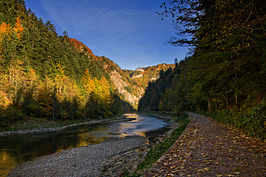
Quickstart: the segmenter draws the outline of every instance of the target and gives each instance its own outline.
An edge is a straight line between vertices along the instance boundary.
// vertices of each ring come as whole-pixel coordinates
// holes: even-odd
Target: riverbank
[[[155,138],[150,139],[146,137],[128,137],[121,139],[112,139],[106,142],[85,147],[72,149],[53,154],[46,156],[40,157],[33,161],[24,163],[10,172],[9,176],[42,176],[43,171],[50,171],[44,174],[44,176],[62,176],[61,169],[65,171],[71,176],[82,176],[83,174],[86,176],[122,176],[127,174],[132,173],[137,170],[138,164],[145,160],[146,155],[149,150],[168,136],[169,132],[173,129],[168,128],[164,134],[154,134]],[[82,156],[82,160],[84,164],[80,166],[79,156]],[[98,160],[102,163],[94,162],[93,159],[96,155]],[[89,151],[93,151],[96,149],[98,150],[94,157],[94,152],[86,152]],[[128,145],[123,151],[123,144]],[[83,155],[88,161],[87,163],[85,159],[83,161]],[[87,166],[88,170],[86,170],[84,166]],[[122,147],[119,146],[122,144]]]
[[[165,120],[171,124],[166,131],[162,134],[158,134],[147,139],[145,144],[139,147],[136,151],[127,152],[112,157],[106,161],[103,162],[103,167],[101,170],[101,176],[141,176],[144,172],[144,171],[150,167],[169,149],[183,132],[189,122],[186,115],[182,113],[174,113],[152,112],[142,112],[141,115],[155,116]]]
[[[150,146],[146,147],[144,155],[143,160],[139,161],[135,170],[132,170],[128,172],[125,176],[131,177],[140,176],[148,169],[158,160],[159,160],[164,153],[174,144],[179,137],[184,131],[189,123],[188,115],[182,112],[175,113],[171,112],[144,112],[140,114],[159,117],[163,119],[167,119],[171,123],[170,130],[159,136],[158,136],[152,140]]]
[[[24,177],[35,176],[42,177],[46,177],[50,176],[57,177],[63,176],[67,177],[80,176],[100,176],[101,170],[103,167],[102,162],[106,161],[112,157],[123,153],[136,151],[138,147],[142,146],[145,142],[145,138],[141,137],[127,137],[129,138],[117,139],[111,140],[103,143],[67,150],[53,154],[41,157],[33,161],[27,162],[19,166],[10,172],[8,176],[13,177],[19,176]],[[121,165],[127,165],[126,163]]]
[[[99,123],[102,123],[110,121],[120,120],[126,116],[123,115],[119,115],[108,118],[96,120],[92,120],[90,121],[82,119],[80,120],[57,120],[55,121],[47,119],[42,118],[38,119],[34,118],[26,121],[17,122],[17,123],[8,127],[2,128],[0,130],[0,136],[6,136],[18,134],[42,133],[45,132],[52,132],[61,131],[67,128],[72,127],[83,125]]]

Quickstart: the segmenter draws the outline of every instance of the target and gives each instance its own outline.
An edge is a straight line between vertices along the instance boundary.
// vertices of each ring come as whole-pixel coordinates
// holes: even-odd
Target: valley
[[[0,176],[123,176],[127,177],[144,176],[265,176],[265,136],[266,89],[265,30],[265,1],[225,0],[186,0],[182,1],[168,0],[139,1],[135,0],[100,1],[90,0],[76,2],[69,0],[62,1],[46,0],[0,0]]]

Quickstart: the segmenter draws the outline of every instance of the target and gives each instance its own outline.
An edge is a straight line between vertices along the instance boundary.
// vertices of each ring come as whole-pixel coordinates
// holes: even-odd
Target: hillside
[[[113,86],[117,90],[119,94],[121,99],[131,104],[135,108],[137,108],[139,100],[143,95],[146,87],[147,87],[149,82],[153,82],[158,79],[161,71],[165,71],[170,68],[174,68],[174,64],[160,64],[155,66],[151,66],[142,68],[139,68],[135,70],[123,70],[116,64],[111,60],[103,56],[99,57],[93,54],[93,52],[86,45],[79,41],[75,39],[70,38],[69,41],[75,45],[76,49],[81,53],[87,55],[89,60],[94,63],[101,64],[110,78]]]
[[[159,64],[155,66],[151,66],[147,67],[139,68],[133,71],[131,70],[124,70],[125,73],[130,77],[132,81],[136,82],[138,85],[144,89],[147,87],[149,82],[153,82],[157,80],[159,78],[160,74],[161,71],[165,71],[169,69],[170,68],[172,69],[176,66],[173,64],[166,64],[162,63],[164,64]]]
[[[1,10],[0,27],[0,106],[1,124],[5,124],[14,121],[22,120],[31,117],[37,117],[59,119],[81,119],[79,118],[91,119],[107,117],[137,108],[139,99],[142,97],[149,81],[153,81],[157,78],[160,71],[173,66],[164,64],[152,67],[142,68],[135,71],[127,71],[123,70],[111,60],[103,56],[97,56],[85,45],[81,42],[68,36],[66,32],[61,36],[57,34],[55,26],[49,21],[45,23],[39,18],[29,9],[27,10],[23,1],[12,0],[10,1],[1,1]],[[143,70],[142,76],[136,76],[140,70]]]
[[[2,126],[11,122],[34,117],[60,119],[91,119],[107,117],[133,109],[130,105],[121,99],[119,94],[113,85],[108,71],[112,66],[112,62],[102,57],[96,57],[90,50],[81,43],[68,37],[66,33],[62,36],[57,35],[54,25],[49,22],[43,23],[42,19],[37,17],[31,10],[27,10],[23,1],[12,0],[10,1],[1,1],[1,10],[0,27],[0,81],[1,85],[0,90],[0,119]]]
[[[163,73],[157,81],[149,85],[144,95],[139,104],[139,110],[184,111],[198,111],[207,112],[219,121],[240,128],[248,134],[262,138],[265,138],[264,128],[265,110],[266,101],[265,94],[265,74],[266,70],[265,49],[265,17],[263,1],[217,1],[209,2],[205,4],[198,3],[195,7],[185,3],[189,8],[177,5],[177,1],[169,4],[164,4],[165,8],[170,9],[169,13],[174,15],[178,19],[184,19],[183,23],[187,25],[181,34],[185,34],[191,32],[192,37],[190,41],[184,38],[173,42],[173,44],[189,44],[194,46],[194,53],[178,64],[173,71]],[[185,11],[181,14],[177,12]],[[189,16],[196,18],[186,18]]]

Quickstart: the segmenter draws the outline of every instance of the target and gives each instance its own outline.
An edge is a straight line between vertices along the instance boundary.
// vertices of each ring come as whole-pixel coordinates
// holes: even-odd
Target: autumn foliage
[[[16,23],[13,27],[8,23],[7,25],[4,21],[0,26],[0,41],[1,41],[4,35],[8,35],[13,32],[15,32],[16,35],[18,39],[20,39],[22,35],[24,29],[22,25],[22,22],[19,16],[16,19]]]
[[[48,21],[44,24],[41,18],[37,18],[31,10],[26,10],[23,1],[11,0],[4,4],[9,7],[3,9],[3,18],[0,19],[0,125],[5,125],[11,122],[26,119],[30,117],[38,118],[59,119],[98,119],[114,115],[125,111],[131,109],[130,105],[122,100],[111,83],[110,78],[106,69],[106,61],[112,63],[104,57],[98,57],[93,54],[91,50],[82,43],[65,35],[59,37],[54,26]]]
[[[94,57],[93,58],[97,57],[92,53],[91,49],[90,49],[85,45],[81,42],[75,39],[71,38],[69,38],[69,40],[73,45],[74,43],[75,48],[79,50],[81,52],[83,52],[85,49],[87,53],[88,52],[90,56]]]
[[[19,40],[20,39],[21,39],[22,34],[24,29],[22,25],[22,22],[19,16],[16,18],[16,23],[14,27],[13,28],[13,29],[15,32]]]
[[[11,33],[12,29],[13,28],[9,25],[11,24],[6,24],[4,21],[0,26],[0,37],[1,39],[3,35]]]
[[[31,117],[42,117],[60,119],[91,119],[107,117],[132,109],[132,105],[126,102],[126,98],[118,91],[110,77],[112,72],[115,71],[120,74],[122,81],[126,83],[126,91],[134,96],[141,97],[151,78],[158,76],[160,70],[169,67],[163,65],[145,70],[144,77],[133,80],[130,72],[123,70],[111,60],[103,56],[100,57],[93,54],[91,50],[81,42],[68,36],[65,32],[63,36],[57,35],[55,26],[49,21],[45,23],[30,10],[26,10],[23,1],[11,0],[5,3],[9,7],[3,9],[3,18],[0,19],[0,112],[0,124],[3,124]]]

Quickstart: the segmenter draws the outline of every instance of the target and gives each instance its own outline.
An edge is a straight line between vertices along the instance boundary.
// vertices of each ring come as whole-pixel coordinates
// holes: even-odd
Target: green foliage
[[[233,126],[241,129],[246,133],[252,136],[255,136],[262,139],[265,139],[264,126],[265,117],[266,109],[266,102],[264,101],[263,101],[258,104],[248,108],[244,107],[238,109],[240,110],[230,110],[232,111],[226,110],[219,110],[211,114],[213,118],[220,122],[230,125],[234,125]]]
[[[176,122],[186,119],[188,119],[188,115],[185,113],[180,111],[175,114],[175,118],[174,118]]]
[[[265,100],[265,47],[265,41],[262,34],[265,34],[265,26],[263,1],[225,0],[217,0],[213,1],[205,0],[201,1],[197,0],[186,0],[182,1],[166,0],[162,5],[163,9],[160,15],[170,15],[175,22],[182,26],[184,30],[179,33],[179,36],[171,41],[174,45],[181,44],[179,45],[187,44],[192,45],[194,53],[189,57],[177,64],[175,69],[169,74],[164,73],[156,82],[152,84],[146,89],[146,93],[140,101],[139,110],[183,111],[186,110],[193,111],[218,112],[226,118],[219,117],[224,122],[233,125],[246,131],[255,136],[263,137],[261,132],[262,118],[256,109],[258,101]],[[182,38],[182,34],[190,34],[191,38]]]
[[[138,107],[139,112],[140,111],[158,111],[160,105],[159,105],[162,94],[171,84],[174,74],[173,74],[176,70],[171,71],[173,70],[170,67],[168,70],[160,72],[160,78],[154,82],[150,82],[147,88],[146,88],[144,96],[140,99]]]
[[[104,57],[98,57],[93,54],[88,47],[76,40],[69,38],[65,32],[63,36],[58,36],[55,26],[49,21],[45,23],[30,10],[26,9],[25,4],[23,0],[9,0],[11,1],[0,0],[0,81],[1,85],[0,90],[0,117],[1,115],[0,123],[16,121],[33,117],[37,117],[55,119],[85,119],[104,118],[131,109],[131,106],[123,102],[120,97],[112,93],[114,89],[111,83],[108,71],[118,66],[108,59]],[[108,68],[103,67],[107,64],[111,66]]]
[[[25,119],[25,115],[22,111],[22,110],[15,106],[9,106],[5,111],[3,115],[2,114],[3,118],[3,122],[1,123],[6,124],[8,124],[9,121],[18,121],[23,120]]]

